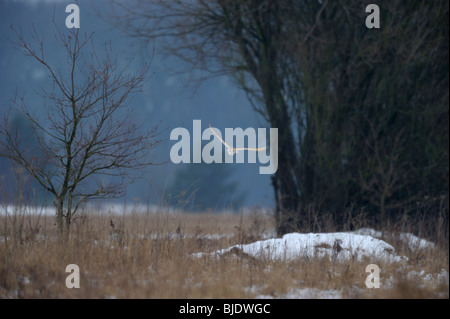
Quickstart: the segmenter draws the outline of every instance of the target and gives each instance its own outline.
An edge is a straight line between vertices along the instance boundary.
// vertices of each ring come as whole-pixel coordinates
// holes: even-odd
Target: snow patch
[[[398,238],[401,241],[408,245],[411,250],[422,249],[432,249],[435,247],[434,243],[418,237],[411,233],[401,233],[397,235],[393,234],[388,234],[394,238]],[[383,234],[383,232],[379,231],[369,228],[362,228],[354,232],[355,234],[366,235],[371,236],[377,238],[381,238],[386,237],[387,233]]]
[[[254,299],[275,299],[273,298],[282,299],[343,299],[342,291],[338,290],[322,290],[315,288],[305,288],[301,289],[292,289],[288,291],[285,295],[275,297],[270,295],[257,295]]]
[[[396,255],[393,247],[384,241],[371,236],[345,232],[338,233],[311,233],[307,234],[293,233],[287,234],[280,238],[275,238],[259,241],[245,245],[237,245],[224,249],[213,252],[212,255],[222,256],[227,253],[239,251],[246,255],[265,260],[267,259],[278,260],[292,260],[304,257],[328,257],[334,261],[342,261],[351,259],[355,259],[361,261],[366,257],[373,259],[379,259],[390,262],[399,262],[407,260],[407,257],[403,257]],[[194,255],[198,257],[211,254],[200,253]]]
[[[429,248],[433,249],[435,244],[431,242],[424,239],[419,238],[416,236],[410,233],[401,233],[399,237],[403,242],[407,243],[409,247],[411,250],[420,249],[429,249]]]

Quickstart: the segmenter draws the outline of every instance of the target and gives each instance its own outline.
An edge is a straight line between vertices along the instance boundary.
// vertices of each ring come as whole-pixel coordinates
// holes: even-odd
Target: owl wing
[[[231,147],[218,135],[211,126],[211,124],[209,124],[209,127],[210,129],[213,133],[226,147],[230,149],[235,149]]]

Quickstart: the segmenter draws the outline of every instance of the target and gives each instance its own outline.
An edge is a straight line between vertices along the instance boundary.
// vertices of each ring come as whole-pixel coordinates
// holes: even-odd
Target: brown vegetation
[[[142,214],[113,215],[106,213],[81,215],[74,219],[70,240],[65,243],[58,240],[55,217],[21,214],[0,217],[0,298],[256,298],[260,297],[289,298],[307,297],[312,298],[326,297],[330,292],[344,298],[448,298],[448,281],[436,279],[443,269],[448,272],[448,238],[441,238],[435,249],[411,251],[405,243],[393,239],[389,234],[408,230],[408,223],[393,225],[385,235],[386,241],[393,245],[399,255],[406,255],[410,260],[404,265],[384,263],[379,265],[381,270],[381,289],[367,289],[365,285],[367,261],[332,262],[328,259],[310,259],[304,258],[287,262],[255,259],[238,252],[216,257],[212,255],[199,258],[191,255],[198,252],[209,252],[241,243],[249,243],[269,235],[275,228],[273,218],[256,212],[249,214],[188,214],[164,213],[162,209],[160,213]],[[68,289],[65,285],[67,264],[73,264],[80,266],[80,289]],[[433,230],[444,237],[445,232],[438,227]],[[424,280],[425,274],[431,274],[431,280]]]

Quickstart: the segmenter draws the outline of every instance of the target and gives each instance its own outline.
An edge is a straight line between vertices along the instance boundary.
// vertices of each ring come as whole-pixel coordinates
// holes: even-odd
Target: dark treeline
[[[349,206],[361,208],[378,223],[416,211],[418,206],[427,208],[427,214],[444,211],[448,217],[449,74],[448,69],[448,25],[449,4],[447,0],[425,1],[377,1],[380,11],[380,29],[370,29],[365,26],[367,1],[286,0],[282,1],[247,0],[237,1],[165,1],[139,0],[136,5],[115,3],[123,9],[115,21],[129,34],[146,40],[161,39],[167,54],[175,55],[210,74],[228,74],[245,90],[255,109],[272,126],[279,129],[279,169],[273,178],[279,234],[304,228],[306,210],[314,206],[322,213],[332,213],[337,224],[341,223]]]

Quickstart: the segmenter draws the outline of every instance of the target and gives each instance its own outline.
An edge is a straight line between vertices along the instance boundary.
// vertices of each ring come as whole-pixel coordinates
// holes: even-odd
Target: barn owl
[[[266,150],[266,147],[260,148],[234,148],[228,145],[214,130],[211,126],[211,124],[209,124],[209,127],[210,129],[213,133],[225,146],[227,150],[227,153],[232,156],[238,152],[241,151],[245,150],[254,151],[261,151]]]

